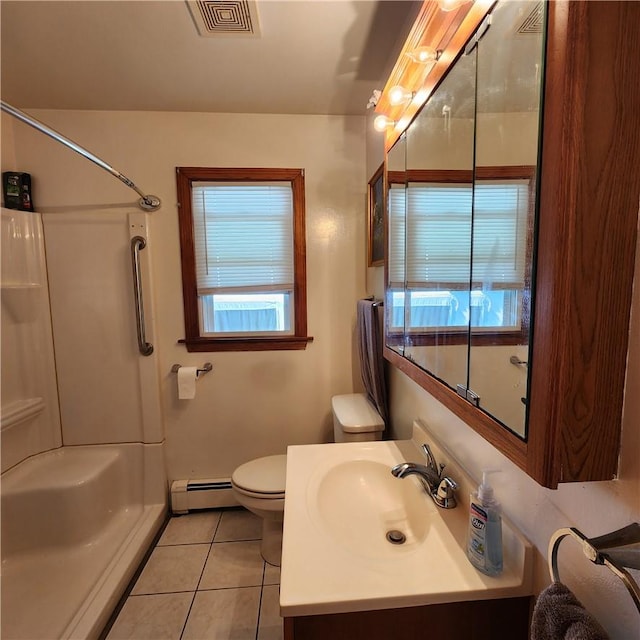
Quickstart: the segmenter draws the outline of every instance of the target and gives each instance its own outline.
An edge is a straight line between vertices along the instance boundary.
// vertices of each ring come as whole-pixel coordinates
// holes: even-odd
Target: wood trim
[[[385,359],[401,371],[476,431],[516,464],[522,468],[526,468],[527,443],[515,435],[495,419],[460,396],[452,389],[437,379],[406,358],[402,356],[385,345],[383,351]]]
[[[522,179],[531,180],[535,185],[536,171],[536,166],[526,165],[497,165],[493,166],[479,166],[472,170],[438,169],[408,169],[403,172],[390,172],[389,183],[402,184],[404,177],[407,182],[431,182],[454,183],[472,183],[476,180],[513,179]]]
[[[193,217],[191,203],[191,176],[196,175],[194,169],[182,168],[176,168],[179,229],[181,256],[181,262],[185,332],[187,339],[199,337],[199,322],[198,313],[195,256],[195,249],[193,231]]]
[[[407,334],[411,342],[411,346],[447,346],[468,344],[469,340],[468,330],[457,332],[439,332],[433,333],[421,332],[411,332]],[[522,332],[504,332],[504,334],[492,332],[484,333],[472,333],[473,341],[471,346],[499,346],[522,345],[527,336]],[[386,342],[390,345],[401,345],[405,344],[405,334],[402,332],[388,332],[386,335]]]
[[[474,176],[473,170],[423,169],[407,169],[405,173],[406,177],[406,183],[438,183],[473,184]]]
[[[222,351],[279,350],[304,349],[313,338],[307,336],[306,268],[305,194],[303,169],[281,168],[225,168],[177,167],[176,171],[183,293],[183,302],[185,326],[185,338],[177,342],[185,344],[189,352]],[[294,336],[229,337],[219,337],[201,336],[198,306],[191,192],[192,182],[212,182],[217,181],[261,182],[272,181],[291,182],[294,212],[293,219],[294,251]]]
[[[262,351],[285,350],[301,350],[305,349],[308,343],[313,341],[313,337],[303,336],[280,336],[272,338],[267,337],[243,338],[215,338],[201,337],[190,339],[179,340],[179,344],[185,344],[188,352],[217,352],[240,351]]]
[[[529,596],[457,602],[334,614],[313,615],[284,618],[284,640],[350,640],[354,639],[386,640],[400,636],[408,638],[442,638],[448,640],[491,640],[504,637],[513,640],[527,640],[528,636],[530,613],[533,599]]]
[[[295,637],[294,618],[288,617],[283,617],[283,640],[294,640]]]
[[[384,161],[374,173],[368,182],[367,199],[367,263],[369,267],[380,266],[384,264],[384,258],[386,254],[387,243],[386,242],[386,234],[384,230],[386,226],[385,222],[387,217],[387,199],[385,195],[384,180]],[[374,234],[373,225],[373,215],[375,203],[374,204],[373,193],[375,189],[375,184],[378,180],[382,180],[382,191],[381,196],[382,200],[381,204],[383,209],[383,232],[384,236],[383,243],[383,257],[374,261],[373,257],[373,238]]]
[[[304,170],[292,170],[292,174],[297,171],[296,175],[291,178],[292,183],[294,210],[294,284],[295,306],[294,312],[295,334],[298,338],[307,337],[307,304],[306,251],[306,215]],[[305,342],[305,346],[298,347],[304,349],[307,342],[313,339],[308,337]]]
[[[640,55],[640,2],[574,2],[550,2],[543,140],[531,390],[530,439],[529,473],[541,483],[553,486],[558,482],[611,479],[616,473],[620,442],[621,423],[640,188],[640,136],[640,66],[636,63]]]

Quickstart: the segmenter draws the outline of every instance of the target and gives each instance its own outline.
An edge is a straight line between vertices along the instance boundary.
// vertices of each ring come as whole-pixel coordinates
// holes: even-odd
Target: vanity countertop
[[[471,565],[466,556],[468,498],[455,508],[447,510],[437,507],[415,476],[402,479],[394,478],[389,471],[394,465],[408,460],[424,462],[414,435],[414,440],[290,446],[288,450],[280,602],[281,615],[285,617],[351,612],[452,602],[531,595],[532,547],[525,538],[503,519],[504,572],[498,577],[486,577]],[[401,531],[407,536],[404,544],[395,545],[386,540],[385,532],[392,529]],[[460,485],[460,493],[468,491],[472,481],[451,470],[451,474]]]

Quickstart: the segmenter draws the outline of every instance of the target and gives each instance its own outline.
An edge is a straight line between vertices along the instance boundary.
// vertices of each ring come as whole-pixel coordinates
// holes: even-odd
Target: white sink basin
[[[358,555],[379,559],[385,554],[395,556],[399,553],[411,550],[425,540],[429,529],[429,519],[426,515],[425,490],[413,481],[401,480],[392,476],[389,465],[370,459],[359,459],[342,462],[324,469],[312,477],[308,485],[307,498],[309,512],[314,521],[341,546]],[[392,538],[404,537],[404,542],[395,544],[386,539],[389,531]]]
[[[472,480],[450,468],[446,470],[460,485],[458,508],[447,510],[437,507],[415,476],[399,479],[391,475],[391,467],[405,461],[424,462],[414,437],[414,441],[350,443],[288,447],[288,453],[280,598],[281,616],[293,616],[348,612],[428,604],[531,595],[532,547],[507,521],[503,522],[504,572],[498,577],[492,578],[479,573],[466,558],[467,498]],[[390,530],[400,531],[407,539],[401,544],[392,544],[386,537]]]

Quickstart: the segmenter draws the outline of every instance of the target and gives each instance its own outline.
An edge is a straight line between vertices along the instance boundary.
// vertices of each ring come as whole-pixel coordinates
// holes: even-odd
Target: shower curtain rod
[[[137,187],[131,180],[111,166],[87,150],[41,122],[3,101],[0,101],[1,106],[1,110],[34,128],[66,146],[107,171],[141,196],[138,204],[144,211],[154,211],[160,208],[161,202],[159,198],[153,195],[146,194]]]

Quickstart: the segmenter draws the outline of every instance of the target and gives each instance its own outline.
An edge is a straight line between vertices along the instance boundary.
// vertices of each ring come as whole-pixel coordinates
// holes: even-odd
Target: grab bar
[[[131,239],[131,255],[133,271],[134,297],[135,301],[136,320],[138,347],[141,354],[145,356],[151,355],[154,349],[152,344],[146,342],[145,331],[145,322],[142,292],[142,285],[140,269],[139,252],[146,247],[146,242],[144,238],[140,236],[136,236]]]
[[[84,148],[43,123],[9,104],[0,100],[0,106],[1,110],[59,142],[107,171],[141,196],[138,205],[145,211],[154,211],[160,208],[161,202],[159,198],[153,195],[146,194],[141,190],[127,177],[101,159]]]

